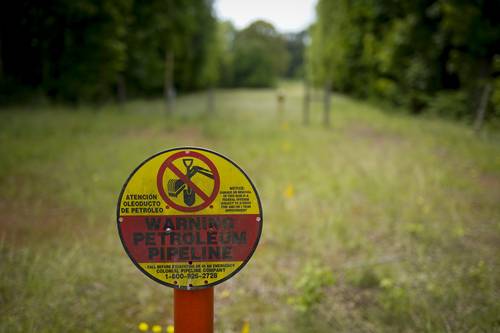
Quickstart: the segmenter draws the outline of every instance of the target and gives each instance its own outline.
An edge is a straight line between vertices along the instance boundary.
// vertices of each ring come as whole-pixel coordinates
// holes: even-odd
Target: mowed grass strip
[[[171,291],[146,278],[130,263],[118,239],[115,222],[116,199],[128,174],[149,155],[176,146],[201,146],[221,152],[238,163],[248,173],[258,188],[264,208],[264,231],[259,248],[246,268],[232,279],[216,288],[216,331],[238,332],[247,320],[254,332],[411,331],[490,331],[499,330],[500,296],[500,148],[498,135],[475,136],[466,125],[428,118],[417,118],[386,111],[334,94],[332,101],[332,126],[326,130],[321,124],[321,104],[313,102],[310,126],[301,125],[302,90],[299,85],[286,83],[282,88],[285,96],[284,112],[278,112],[275,90],[218,90],[216,113],[205,113],[206,97],[203,93],[178,98],[175,114],[167,115],[160,100],[130,102],[123,106],[67,108],[63,107],[13,108],[0,111],[0,332],[135,332],[140,321],[165,326],[172,322]]]

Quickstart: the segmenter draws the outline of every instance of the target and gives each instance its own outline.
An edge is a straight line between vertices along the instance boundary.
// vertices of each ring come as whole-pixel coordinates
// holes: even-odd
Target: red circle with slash
[[[160,195],[167,204],[180,211],[187,212],[192,212],[201,210],[209,206],[215,199],[219,191],[220,184],[220,180],[218,172],[213,162],[204,155],[194,151],[185,150],[174,154],[167,158],[160,167],[157,176],[157,186]],[[214,185],[213,189],[210,195],[208,195],[202,190],[186,175],[173,164],[174,161],[180,158],[185,158],[190,157],[196,158],[204,162],[209,168],[213,175]],[[165,191],[163,184],[163,177],[167,169],[171,171],[200,197],[204,201],[200,204],[192,207],[179,205],[173,201]]]

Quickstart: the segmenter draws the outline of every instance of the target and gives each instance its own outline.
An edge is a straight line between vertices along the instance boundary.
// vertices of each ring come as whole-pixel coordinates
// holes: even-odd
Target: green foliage
[[[318,265],[317,263],[307,263],[300,273],[300,277],[297,282],[295,288],[298,295],[289,299],[289,303],[296,307],[299,312],[308,313],[312,310],[315,305],[319,304],[324,296],[324,288],[334,284],[333,274],[330,268]]]
[[[234,52],[234,41],[237,33],[236,29],[230,21],[222,21],[218,22],[217,31],[217,37],[216,39],[219,51],[218,54],[219,59],[218,64],[219,68],[218,69],[220,77],[220,85],[223,87],[229,87],[233,86],[234,80],[234,67],[235,63]]]
[[[156,0],[150,1],[128,0],[123,1],[115,0],[51,0],[42,4],[28,0],[13,3],[11,10],[1,12],[0,50],[0,103],[14,102],[21,99],[46,100],[69,102],[101,102],[116,98],[122,101],[126,97],[157,96],[172,88],[181,93],[219,85],[226,87],[244,86],[267,87],[275,85],[279,76],[297,76],[302,72],[304,40],[304,33],[284,36],[278,33],[272,25],[263,21],[256,22],[238,32],[230,22],[217,22],[213,14],[213,0]],[[289,53],[292,57],[292,63],[288,66]]]
[[[288,65],[289,53],[287,49],[287,41],[270,23],[262,21],[257,21],[238,32],[233,25],[228,21],[218,23],[218,31],[216,41],[218,45],[218,68],[220,80],[220,85],[224,87],[267,87],[274,86],[277,82],[278,77],[283,76],[286,71],[290,69]],[[294,71],[299,67],[301,58],[295,60]],[[294,47],[300,48],[299,42],[295,41]],[[297,50],[294,55],[297,56]]]
[[[428,103],[427,111],[431,114],[447,117],[453,117],[458,119],[463,118],[467,118],[469,115],[469,106],[466,93],[463,91],[457,90],[459,91],[441,91],[436,94]]]
[[[159,95],[164,86],[166,65],[165,60],[167,52],[171,52],[174,58],[174,86],[181,91],[187,91],[207,86],[216,81],[215,64],[217,55],[214,46],[216,27],[210,1],[201,0],[193,1],[159,1],[135,1],[127,40],[129,49],[127,67],[124,71],[127,85],[133,94]]]
[[[285,34],[284,37],[286,41],[286,45],[287,51],[289,55],[289,63],[286,70],[285,77],[290,78],[300,78],[304,76],[304,64],[305,42],[307,35],[307,31],[301,31],[303,32]]]
[[[494,109],[495,115],[498,117],[500,117],[500,77],[498,77],[494,80],[493,85],[493,89],[492,102]]]
[[[125,38],[128,16],[132,1],[109,0],[101,1],[88,0],[68,1],[54,1],[44,3],[29,1],[14,2],[9,10],[2,11],[1,52],[2,75],[0,77],[1,85],[6,86],[11,82],[27,90],[38,91],[52,98],[71,101],[88,100],[102,100],[112,93],[117,73],[125,68],[126,50]],[[7,95],[0,95],[0,101],[9,98],[8,94],[15,93],[15,90],[1,91]]]
[[[137,95],[157,94],[162,91],[165,77],[165,52],[172,52],[175,57],[175,84],[180,91],[192,90],[211,85],[217,80],[216,63],[217,52],[214,48],[216,23],[212,10],[212,2],[208,0],[182,1],[97,0],[53,0],[42,3],[27,0],[13,3],[11,9],[2,12],[0,19],[5,24],[1,24],[0,73],[0,102],[9,100],[19,92],[27,95],[37,93],[52,99],[72,102],[108,100],[114,96],[118,83],[129,87],[128,91]]]
[[[256,21],[236,34],[234,42],[234,85],[238,86],[259,87],[267,87],[275,85],[279,76],[283,74],[287,68],[288,60],[288,54],[285,47],[285,42],[283,38],[275,29],[271,24],[263,21]]]
[[[437,108],[435,104],[427,108],[438,91],[463,91],[469,100],[466,111],[453,109],[439,110],[453,117],[459,115],[471,118],[479,104],[480,91],[499,71],[494,69],[493,60],[499,51],[500,39],[500,26],[498,22],[499,2],[488,0],[476,2],[456,0],[429,1],[423,0],[400,3],[384,0],[349,1],[343,0],[321,0],[317,6],[317,21],[311,29],[311,42],[308,52],[308,67],[313,81],[318,85],[330,81],[337,91],[346,92],[356,96],[382,98],[395,104],[405,106],[415,113]],[[437,96],[438,102],[443,107],[442,96]]]

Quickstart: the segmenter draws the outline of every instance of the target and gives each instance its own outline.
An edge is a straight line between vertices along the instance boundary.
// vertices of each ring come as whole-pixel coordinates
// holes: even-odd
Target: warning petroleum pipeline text
[[[248,242],[247,232],[236,224],[235,218],[223,216],[195,216],[191,217],[144,217],[145,230],[135,231],[131,234],[133,246],[147,250],[147,260],[152,261],[203,261],[234,260],[233,251],[233,246],[246,246]]]

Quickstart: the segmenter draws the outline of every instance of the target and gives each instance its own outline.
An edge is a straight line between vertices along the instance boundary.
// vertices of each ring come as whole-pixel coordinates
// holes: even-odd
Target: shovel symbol
[[[187,184],[183,180],[179,179],[170,179],[167,184],[169,196],[177,197],[183,191],[183,199],[184,203],[188,206],[192,206],[195,202],[196,194],[194,190]],[[198,173],[199,173],[209,178],[214,179],[212,172],[210,170],[203,168],[199,166],[193,166],[193,158],[187,158],[182,160],[186,170],[185,174],[190,181],[192,177]]]

